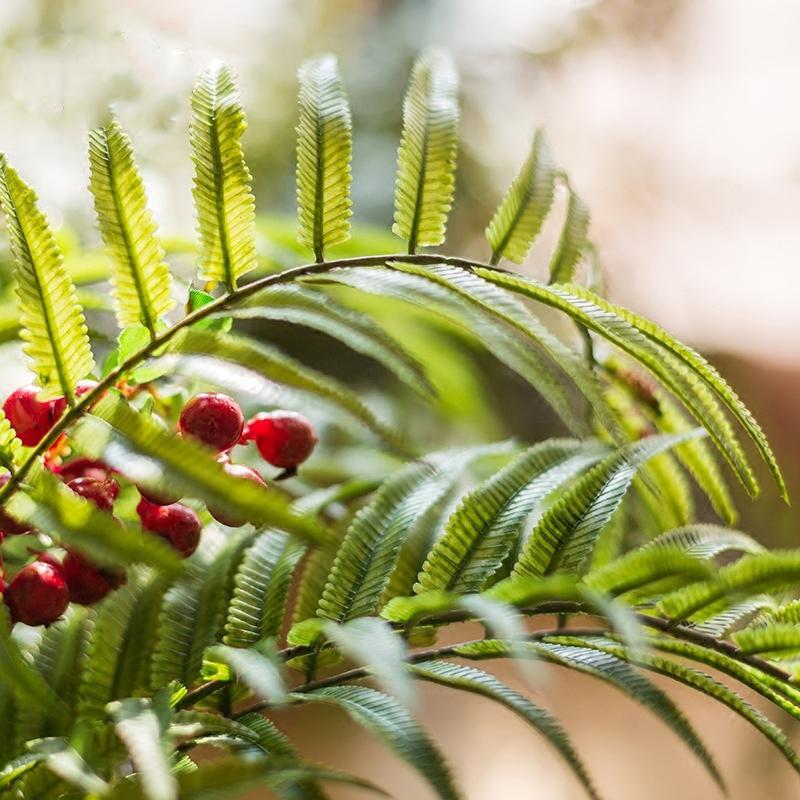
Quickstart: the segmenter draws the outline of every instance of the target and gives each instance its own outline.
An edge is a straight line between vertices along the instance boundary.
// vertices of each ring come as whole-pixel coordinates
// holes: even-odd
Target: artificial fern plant
[[[374,789],[354,776],[302,759],[268,712],[321,702],[347,713],[421,773],[440,798],[459,798],[458,779],[411,713],[417,680],[482,695],[513,711],[550,742],[592,798],[600,795],[567,733],[550,712],[501,682],[476,662],[503,658],[540,661],[593,676],[639,701],[672,728],[721,786],[725,784],[711,753],[674,702],[646,676],[649,671],[687,685],[727,706],[770,740],[799,772],[800,760],[780,727],[744,700],[735,687],[740,683],[800,719],[800,692],[793,681],[800,650],[800,551],[771,552],[731,525],[737,517],[721,461],[752,497],[760,491],[740,434],[751,441],[784,498],[787,488],[760,426],[728,384],[703,357],[648,320],[601,297],[586,206],[554,159],[541,131],[485,231],[490,253],[484,261],[426,249],[443,244],[454,193],[459,115],[456,72],[447,55],[435,51],[415,64],[404,104],[392,230],[406,245],[397,252],[328,257],[350,234],[352,125],[345,89],[333,55],[306,63],[300,71],[297,159],[298,240],[312,260],[298,267],[266,272],[257,249],[255,203],[241,142],[246,120],[231,70],[217,64],[200,76],[192,96],[191,138],[198,239],[196,279],[190,287],[173,280],[128,138],[116,119],[90,134],[91,191],[106,252],[119,340],[110,348],[102,336],[104,311],[84,312],[70,272],[32,190],[4,159],[0,164],[0,195],[15,265],[19,330],[42,402],[56,400],[66,408],[33,446],[24,446],[6,417],[0,418],[1,512],[34,531],[4,542],[5,578],[10,581],[38,553],[57,562],[65,551],[78,551],[100,568],[127,570],[127,584],[93,606],[72,605],[60,620],[34,633],[0,613],[0,792],[20,798],[87,796],[154,799],[236,796],[253,786],[267,786],[278,798],[323,798],[327,780]],[[486,442],[429,452],[349,386],[232,327],[238,318],[286,321],[316,328],[380,363],[419,396],[434,396],[430,372],[376,315],[347,301],[359,295],[394,301],[396,309],[448,320],[531,385],[562,421],[565,436],[536,443]],[[251,409],[290,405],[316,419],[322,448],[298,473],[269,474],[270,488],[236,477],[202,443],[174,434],[175,419],[190,389],[224,387]],[[137,491],[187,497],[203,522],[202,544],[188,561],[137,522]],[[122,493],[113,517],[62,485],[58,473],[79,457],[119,473]],[[568,199],[547,283],[506,268],[524,261],[559,193]],[[439,630],[469,620],[481,620],[486,634],[476,640],[438,644]],[[556,334],[537,314],[546,305],[574,323],[575,337]],[[697,494],[705,494],[718,521],[695,519]],[[195,748],[204,743],[225,751],[222,759],[194,761]],[[206,506],[244,523],[234,529],[210,520]]]

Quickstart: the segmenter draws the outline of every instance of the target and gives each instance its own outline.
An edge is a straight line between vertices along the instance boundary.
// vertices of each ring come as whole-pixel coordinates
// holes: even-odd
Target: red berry
[[[56,621],[65,611],[69,603],[69,590],[62,570],[52,562],[39,560],[28,565],[19,571],[15,577],[7,587],[3,597],[10,610],[12,621],[34,626],[39,625],[47,625]]]
[[[267,485],[262,476],[254,469],[245,465],[226,463],[223,466],[224,471],[232,477],[250,481],[266,489]],[[209,507],[209,512],[214,519],[223,524],[229,527],[240,527],[248,522],[248,518],[226,513],[224,510]]]
[[[259,413],[248,422],[246,437],[254,441],[263,458],[271,465],[285,469],[294,468],[306,460],[313,450],[317,442],[317,435],[311,422],[303,415],[288,411],[278,411],[270,413]]]
[[[76,478],[91,478],[102,481],[106,481],[115,471],[102,461],[83,457],[78,457],[63,465],[58,469],[58,473],[66,483]]]
[[[157,492],[149,491],[139,485],[137,487],[142,498],[151,504],[158,506],[163,506],[175,504],[181,499],[181,495],[177,494],[172,495],[167,493],[163,490]]]
[[[30,526],[24,523],[17,521],[11,517],[0,508],[0,530],[7,535],[21,535],[27,533],[31,530]],[[10,479],[10,474],[6,473],[0,476],[0,487],[4,486]]]
[[[43,402],[38,401],[39,388],[33,386],[25,386],[18,389],[7,398],[3,406],[4,413],[10,422],[22,444],[26,446],[35,446],[41,441],[53,425],[62,415],[66,407],[66,402],[63,397]]]
[[[68,552],[63,563],[63,571],[69,590],[71,601],[83,605],[91,605],[104,598],[107,594],[123,585],[126,578],[123,570],[98,567],[82,556],[73,552]]]
[[[220,393],[202,393],[190,400],[183,409],[179,419],[179,426],[182,433],[195,437],[218,451],[227,450],[239,442],[244,426],[244,418],[240,407],[231,397]]]
[[[199,543],[202,529],[201,521],[195,512],[185,505],[178,503],[162,506],[153,504],[143,498],[138,505],[137,510],[144,528],[166,539],[178,552],[187,557],[194,553]]]
[[[77,383],[74,392],[76,398],[80,398],[87,393],[95,389],[98,385],[97,381],[89,380],[82,380]]]
[[[110,478],[104,481],[89,477],[79,477],[68,482],[67,486],[77,494],[91,501],[102,511],[111,511],[120,489],[119,485],[114,479]]]

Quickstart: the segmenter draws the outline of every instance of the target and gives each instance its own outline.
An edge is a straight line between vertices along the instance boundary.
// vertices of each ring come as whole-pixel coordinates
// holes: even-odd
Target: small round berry
[[[111,511],[120,490],[119,484],[112,478],[102,481],[95,478],[85,477],[79,477],[68,482],[67,486],[77,494],[92,502],[102,511]]]
[[[61,416],[66,408],[66,402],[63,397],[44,402],[38,401],[39,388],[28,385],[20,388],[13,392],[6,400],[3,406],[4,414],[10,422],[22,444],[29,447],[37,445]]]
[[[148,490],[141,486],[137,486],[140,494],[143,499],[152,504],[158,506],[165,506],[174,504],[181,500],[181,494],[170,494],[162,489],[157,492]]]
[[[187,557],[194,553],[199,543],[202,530],[202,525],[198,516],[191,508],[179,503],[163,506],[153,504],[143,498],[137,506],[137,512],[144,528],[167,540],[182,556]]]
[[[3,598],[9,608],[13,622],[21,622],[29,626],[47,625],[56,621],[65,611],[69,603],[69,590],[62,570],[55,564],[48,561],[37,560],[21,569],[7,587]]]
[[[309,457],[317,442],[317,435],[311,422],[304,416],[298,413],[287,411],[278,411],[270,413],[261,413],[252,418],[247,425],[247,438],[254,441],[263,458],[270,464],[276,467],[287,469],[295,468]]]
[[[64,559],[63,566],[63,573],[69,589],[71,601],[81,605],[91,605],[101,600],[112,591],[124,584],[126,579],[125,572],[120,569],[102,568],[95,565],[84,557],[74,552],[68,552]]]
[[[179,426],[182,433],[198,439],[218,451],[227,450],[239,442],[243,431],[244,419],[241,409],[237,403],[227,395],[219,393],[202,393],[191,399],[182,410],[179,420]]]
[[[0,507],[0,531],[9,536],[25,534],[31,531],[31,526],[16,520],[10,516]],[[10,479],[10,474],[6,473],[0,476],[0,487],[4,486]]]
[[[254,469],[245,465],[229,463],[224,463],[223,468],[225,472],[232,477],[244,480],[248,480],[266,489],[267,485],[262,476]],[[212,517],[221,523],[229,527],[241,527],[249,521],[246,517],[239,516],[234,513],[228,513],[221,509],[209,507],[208,510]]]
[[[60,466],[57,471],[61,478],[67,483],[76,478],[91,478],[102,481],[106,481],[115,471],[105,463],[101,461],[84,457],[78,457],[67,463]]]

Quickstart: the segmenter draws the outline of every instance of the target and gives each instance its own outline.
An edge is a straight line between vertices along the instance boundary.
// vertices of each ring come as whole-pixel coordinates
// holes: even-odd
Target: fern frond
[[[557,570],[579,570],[589,555],[600,531],[610,521],[623,499],[638,468],[650,458],[685,440],[687,435],[649,437],[611,454],[587,474],[542,516],[525,544],[513,571],[515,575],[542,576]]]
[[[418,725],[401,705],[385,694],[363,686],[346,685],[320,689],[304,694],[296,694],[292,697],[300,702],[318,702],[341,707],[356,721],[372,733],[425,778],[442,800],[457,800],[458,794],[443,758]]]
[[[71,787],[79,790],[87,795],[101,796],[107,793],[110,786],[92,770],[86,762],[73,747],[69,745],[66,739],[59,737],[48,737],[31,742],[29,748],[45,767]]]
[[[588,207],[577,193],[570,188],[566,215],[558,245],[551,259],[549,267],[549,283],[568,283],[572,281],[583,252],[587,244],[587,236],[590,219],[590,215]]]
[[[156,225],[148,208],[144,186],[136,165],[131,142],[115,118],[107,125],[91,132],[89,138],[90,184],[100,231],[111,258],[117,320],[122,329],[143,324],[154,338],[158,320],[172,309],[175,303],[171,296],[171,275],[164,259],[165,253],[156,235]]]
[[[415,61],[403,107],[403,129],[398,155],[393,233],[408,241],[408,253],[415,253],[419,247],[438,245],[444,241],[447,219],[452,203],[454,189],[459,113],[457,96],[458,82],[455,68],[448,56],[440,51],[432,51]]]
[[[800,579],[800,551],[790,550],[786,551],[773,551],[746,555],[731,565],[721,568],[713,578],[678,590],[665,596],[659,603],[659,610],[671,618],[684,619],[701,615],[710,616],[722,600],[727,604],[763,592],[776,592],[793,587]]]
[[[496,264],[504,257],[516,263],[522,263],[550,210],[554,196],[555,171],[553,161],[542,132],[537,130],[529,156],[511,185],[486,229],[486,237],[492,250],[491,264]]]
[[[63,395],[71,405],[75,402],[74,387],[93,370],[94,363],[84,315],[77,298],[75,287],[64,266],[62,255],[44,216],[37,206],[35,194],[0,155],[0,203],[6,215],[11,249],[15,263],[15,275],[25,353],[31,360],[36,379],[44,397],[51,398]]]
[[[728,551],[738,551],[742,553],[758,553],[764,551],[764,547],[750,536],[740,531],[706,523],[699,523],[665,532],[644,545],[643,549],[678,549],[690,556],[701,559],[709,559]]]
[[[203,280],[223,283],[230,292],[236,288],[238,278],[255,268],[257,261],[255,242],[255,203],[251,188],[251,176],[245,162],[240,140],[246,127],[245,115],[240,102],[239,93],[231,70],[225,64],[214,64],[201,75],[192,93],[192,115],[191,132],[192,158],[195,168],[193,192],[201,243],[199,263],[199,277]]]
[[[515,547],[523,525],[535,506],[566,481],[602,458],[604,447],[585,447],[575,440],[551,440],[532,447],[465,497],[445,525],[444,533],[434,546],[422,568],[415,591],[443,590],[464,593],[479,591]]]
[[[433,480],[437,471],[435,467],[423,461],[412,463],[398,472],[387,481],[372,501],[356,515],[338,551],[319,603],[317,615],[340,623],[358,617],[368,615],[375,611],[395,565],[404,538],[417,518],[438,497],[438,488]]]
[[[0,467],[4,467],[7,470],[13,472],[18,464],[20,449],[22,445],[4,412],[0,408]]]
[[[335,56],[326,55],[302,64],[298,74],[300,84],[299,101],[299,122],[297,128],[297,193],[299,224],[299,242],[312,248],[316,261],[323,262],[325,249],[350,238],[350,217],[352,213],[350,193],[351,180],[352,126],[350,111]]]
[[[749,655],[758,655],[773,660],[796,659],[800,654],[800,627],[792,623],[777,622],[764,624],[755,624],[731,634],[731,638],[742,653]]]
[[[588,795],[596,800],[599,796],[593,786],[587,771],[558,720],[549,712],[530,701],[488,673],[473,667],[442,661],[429,661],[412,667],[415,676],[423,680],[486,697],[504,706],[525,720],[553,746],[578,778]]]
[[[248,647],[266,638],[275,637],[280,634],[294,570],[306,550],[303,544],[281,532],[268,530],[260,534],[245,553],[240,563],[235,577],[232,598],[227,610],[224,642],[233,647]]]
[[[206,658],[226,664],[232,669],[238,679],[243,683],[257,696],[274,704],[284,704],[288,698],[286,686],[282,673],[282,663],[275,650],[273,642],[270,640],[252,648],[237,648],[219,644],[206,650]]]
[[[206,356],[237,364],[260,375],[269,380],[313,396],[345,412],[388,443],[399,448],[400,442],[398,433],[380,421],[352,390],[329,376],[324,375],[289,357],[275,348],[248,338],[231,334],[220,335],[207,330],[187,329],[173,339],[169,346],[170,353]]]

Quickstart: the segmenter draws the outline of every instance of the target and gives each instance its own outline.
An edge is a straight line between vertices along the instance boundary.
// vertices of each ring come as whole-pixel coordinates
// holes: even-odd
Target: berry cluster
[[[192,398],[183,408],[178,423],[178,434],[202,442],[214,451],[227,475],[266,487],[266,482],[256,469],[231,462],[231,451],[238,445],[253,441],[266,462],[284,471],[279,477],[294,473],[298,465],[307,459],[316,445],[317,436],[309,420],[297,413],[285,411],[258,414],[246,422],[240,406],[231,398],[221,393],[203,393]],[[126,582],[125,570],[101,567],[79,552],[69,549],[61,562],[51,553],[39,554],[36,560],[20,569],[8,584],[0,573],[0,591],[14,621],[32,625],[47,625],[58,619],[72,602],[84,605],[94,604]],[[136,509],[143,528],[163,538],[184,557],[192,555],[199,545],[203,522],[194,510],[181,502],[181,496],[137,488],[141,497]],[[63,464],[46,460],[47,465],[72,491],[93,503],[102,511],[112,515],[121,488],[118,473],[102,462],[78,456]],[[38,445],[64,412],[66,405],[63,397],[45,402],[37,400],[37,387],[25,386],[10,395],[2,408],[22,443],[30,447]],[[0,545],[5,537],[29,534],[31,527],[10,516],[0,507]],[[227,526],[240,527],[247,520],[220,509],[208,508],[212,517]],[[86,380],[76,387],[76,395],[81,396],[97,385]],[[7,483],[10,476],[0,475],[0,487]]]

